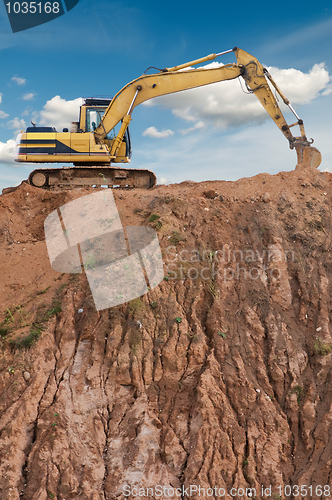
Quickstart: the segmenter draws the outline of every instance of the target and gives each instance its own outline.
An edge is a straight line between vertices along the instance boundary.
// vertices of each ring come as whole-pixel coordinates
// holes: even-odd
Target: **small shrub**
[[[36,319],[32,324],[30,328],[30,333],[22,338],[10,339],[9,343],[13,351],[14,350],[29,349],[39,339],[44,329],[47,322],[55,315],[62,311],[61,304],[56,300],[54,300],[50,309],[38,313]]]
[[[9,308],[6,308],[7,313],[6,314],[5,323],[13,322],[14,323],[15,321],[12,313]]]
[[[69,284],[65,283],[61,285],[57,292],[58,295],[61,294],[61,293],[66,286],[67,288],[67,285]]]
[[[297,402],[299,406],[302,402],[303,397],[304,393],[303,387],[299,385],[296,385],[291,391],[291,393],[295,393],[297,396]]]
[[[88,256],[85,261],[84,264],[87,269],[92,269],[94,270],[96,266],[96,259],[94,255],[90,254],[88,254]]]
[[[179,242],[184,241],[185,241],[185,237],[184,239],[181,234],[173,230],[172,235],[169,239],[169,240],[173,245],[177,245]]]
[[[143,303],[140,297],[139,296],[138,298],[131,300],[128,305],[128,312],[133,315],[136,312],[141,312],[143,308]]]
[[[329,354],[331,351],[331,345],[327,343],[324,343],[322,339],[318,338],[317,338],[314,343],[314,351],[316,355],[321,355],[321,356]]]
[[[159,219],[160,217],[159,215],[155,214],[151,214],[149,218],[149,222],[153,222]]]
[[[29,349],[39,338],[42,332],[41,328],[36,329],[32,327],[30,333],[24,337],[23,338],[15,339],[10,339],[9,343],[12,349],[13,350],[20,349],[18,350],[25,349]]]
[[[3,327],[0,327],[0,336],[2,337],[6,337],[7,333],[8,333],[8,329]]]
[[[51,309],[47,311],[46,316],[46,320],[57,314],[62,311],[61,303],[59,301],[55,300],[54,299]]]
[[[40,295],[44,294],[49,290],[50,286],[45,289],[45,290],[37,292],[36,295]]]

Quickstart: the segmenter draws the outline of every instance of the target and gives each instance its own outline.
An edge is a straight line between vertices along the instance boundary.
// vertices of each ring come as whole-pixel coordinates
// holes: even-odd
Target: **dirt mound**
[[[227,494],[232,498],[290,498],[300,492],[303,498],[327,498],[332,468],[332,391],[331,387],[332,343],[330,324],[332,267],[331,248],[331,175],[314,170],[295,171],[273,175],[263,174],[233,182],[220,181],[159,186],[150,191],[113,192],[123,226],[152,226],[158,233],[166,275],[161,284],[144,296],[107,310],[97,312],[85,275],[56,273],[50,266],[44,236],[44,220],[55,208],[95,190],[48,192],[23,184],[15,191],[0,196],[0,337],[1,348],[0,363],[0,498],[8,500],[84,499],[94,500],[122,498],[219,498]]]

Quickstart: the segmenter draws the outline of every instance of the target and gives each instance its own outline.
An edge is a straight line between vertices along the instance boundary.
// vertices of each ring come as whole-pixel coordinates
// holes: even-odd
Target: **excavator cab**
[[[78,122],[72,122],[71,130],[65,129],[60,133],[53,127],[41,127],[37,126],[29,127],[17,137],[16,161],[20,162],[49,163],[59,163],[61,162],[72,163],[76,166],[85,165],[109,165],[110,161],[109,150],[116,132],[112,131],[100,142],[96,142],[94,134],[94,129],[98,127],[111,99],[106,99],[86,98],[80,109],[80,116]],[[113,163],[126,163],[130,162],[131,152],[131,146],[129,130],[125,135],[115,158],[111,158]]]
[[[80,113],[79,122],[73,122],[73,126],[76,127],[76,132],[82,132],[93,133],[100,124],[103,116],[111,101],[111,99],[99,98],[85,98],[84,103],[80,109]],[[125,157],[129,159],[131,158],[131,144],[129,128],[128,127],[122,141],[125,145],[125,149],[121,144],[121,154],[116,155],[119,157]],[[113,128],[105,137],[103,141],[106,143],[110,151],[112,142],[117,133]],[[125,162],[119,158],[111,161],[118,162]]]
[[[87,107],[86,109],[85,126],[85,132],[94,132],[101,121],[101,119],[106,109],[106,107]]]
[[[94,131],[100,123],[103,116],[112,99],[86,98],[83,105],[81,106],[80,111],[79,122],[72,122],[79,128],[75,131],[84,132],[94,132]]]

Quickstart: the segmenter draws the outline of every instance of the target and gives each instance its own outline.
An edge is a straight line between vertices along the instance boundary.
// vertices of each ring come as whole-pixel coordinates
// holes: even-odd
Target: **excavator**
[[[39,188],[50,189],[69,189],[88,186],[99,187],[141,188],[148,189],[156,185],[156,175],[149,170],[128,168],[122,166],[113,166],[114,163],[125,164],[130,162],[131,148],[129,125],[134,108],[145,101],[160,96],[240,77],[244,80],[248,92],[254,94],[289,142],[289,147],[297,151],[297,167],[318,167],[321,162],[321,153],[311,145],[313,140],[306,137],[303,123],[266,68],[265,69],[255,57],[237,47],[173,67],[161,69],[156,73],[143,75],[127,84],[111,99],[86,98],[81,107],[79,121],[72,123],[71,132],[66,129],[58,133],[54,127],[30,126],[18,136],[17,145],[16,161],[21,162],[48,163],[72,163],[74,167],[50,168],[40,168],[30,173],[29,183]],[[231,52],[235,53],[237,62],[213,67],[192,67]],[[287,124],[273,92],[278,94],[297,119],[294,124]],[[300,135],[294,137],[290,129],[295,126],[299,126]],[[119,130],[115,134],[115,128],[119,123]]]

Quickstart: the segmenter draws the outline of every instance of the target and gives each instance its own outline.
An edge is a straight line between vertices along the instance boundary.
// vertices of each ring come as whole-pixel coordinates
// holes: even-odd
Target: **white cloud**
[[[15,140],[11,139],[6,142],[7,143],[0,142],[0,163],[9,164],[14,167],[15,163]],[[17,167],[19,165],[17,164],[16,164]]]
[[[78,98],[67,101],[58,95],[47,101],[42,110],[38,115],[36,113],[33,119],[36,121],[38,126],[54,126],[59,132],[65,127],[70,129],[71,121],[78,121],[79,113],[79,109],[82,104],[82,98]]]
[[[322,95],[326,96],[332,93],[332,83],[330,83],[325,89],[322,93]]]
[[[174,133],[174,132],[169,129],[161,131],[159,131],[153,126],[148,128],[143,132],[143,134],[141,135],[146,136],[153,138],[165,138],[175,134]]]
[[[158,180],[158,184],[162,185],[166,185],[167,183],[167,178],[165,177],[160,177]]]
[[[26,79],[24,78],[19,77],[15,76],[10,79],[15,82],[19,85],[25,85],[26,81]]]
[[[328,84],[330,80],[329,74],[325,67],[325,63],[315,64],[307,74],[293,68],[289,69],[281,69],[273,67],[268,68],[268,70],[275,80],[283,93],[289,99],[291,103],[298,104],[308,104],[319,95],[319,93],[328,87]]]
[[[21,128],[25,128],[26,125],[24,120],[16,117],[8,122],[7,123],[8,127],[11,129]]]
[[[188,122],[196,123],[195,128],[201,128],[205,123],[221,129],[240,126],[250,123],[260,123],[268,119],[268,114],[253,94],[247,94],[242,91],[241,87],[236,80],[217,83],[172,94],[159,97],[148,102],[148,106],[158,105],[171,110],[174,115]],[[307,104],[319,95],[327,94],[331,92],[329,84],[330,79],[329,74],[325,67],[324,63],[317,64],[307,73],[291,68],[291,69],[268,68],[271,75],[286,97],[293,105]],[[214,68],[222,65],[215,62],[204,67],[206,68]],[[286,109],[283,102],[279,99],[282,110]],[[243,79],[241,78],[242,87],[245,87]]]
[[[7,124],[8,128],[13,129],[14,129],[14,134],[16,135],[26,128],[26,123],[23,118],[22,120],[16,117],[14,119],[7,122]]]
[[[22,111],[21,116],[29,116],[32,111],[32,108],[29,106],[27,106],[23,112]]]
[[[206,126],[205,125],[203,121],[199,121],[192,127],[188,128],[184,130],[181,130],[181,133],[182,135],[186,135],[191,132],[198,129],[202,129]]]
[[[8,117],[10,115],[4,112],[5,111],[0,110],[0,118],[3,119]]]
[[[2,93],[0,93],[0,104],[2,101]]]
[[[36,94],[32,92],[27,92],[29,93],[24,94],[22,98],[24,99],[22,100],[30,100],[34,99],[34,97],[38,94]]]

